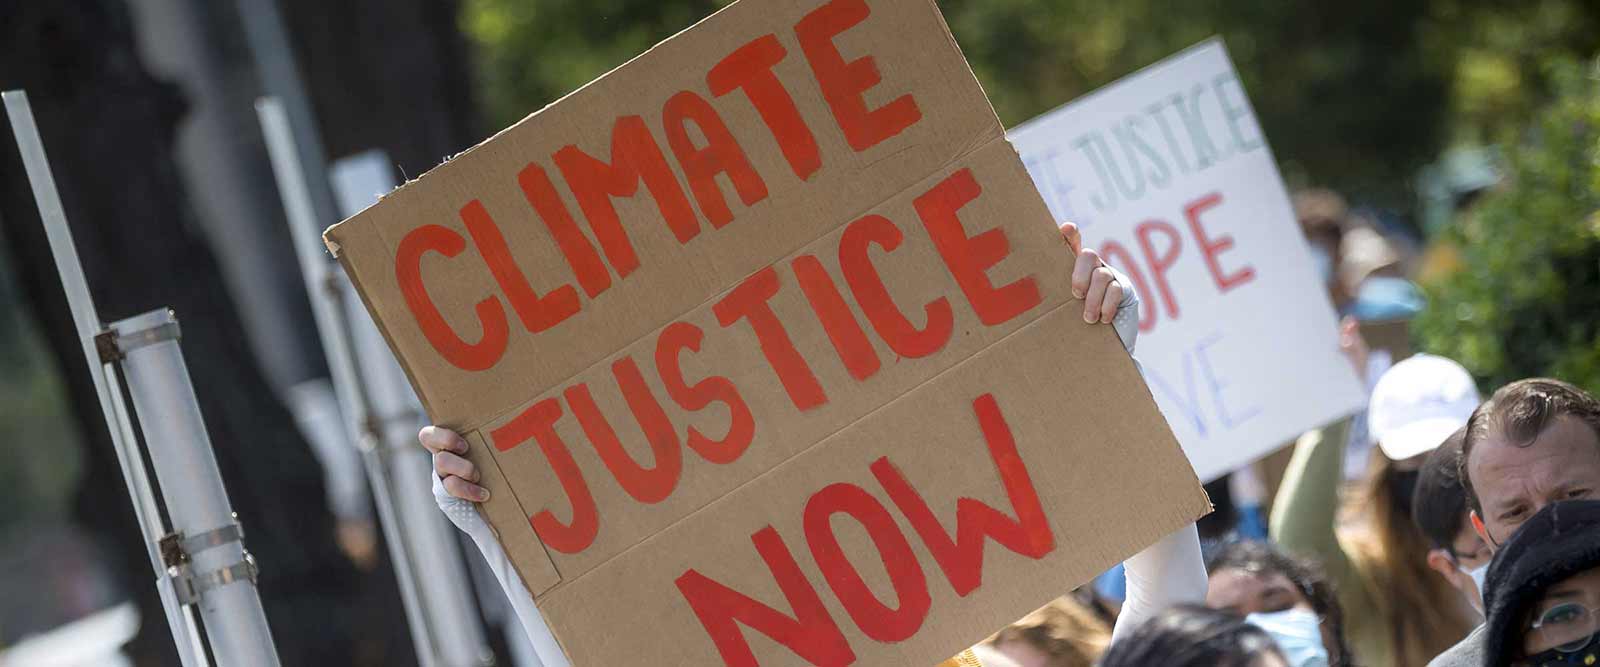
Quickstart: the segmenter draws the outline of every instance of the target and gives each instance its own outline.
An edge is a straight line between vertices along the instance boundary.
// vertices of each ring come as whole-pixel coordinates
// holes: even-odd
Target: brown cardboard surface
[[[766,0],[734,4],[396,191],[325,235],[356,279],[371,310],[396,316],[377,318],[436,422],[464,430],[476,428],[528,398],[522,388],[552,386],[697,304],[978,147],[1001,138],[1004,132],[931,1],[870,2],[871,16],[835,39],[847,59],[871,54],[883,80],[865,96],[874,109],[910,92],[922,118],[905,130],[861,152],[853,151],[835,122],[796,40],[793,25],[824,3],[813,0]],[[508,305],[509,346],[496,366],[485,371],[464,371],[444,362],[413,323],[395,276],[395,251],[405,233],[422,225],[441,225],[468,240],[459,256],[426,255],[423,266],[428,289],[446,320],[469,342],[481,337],[474,304],[499,291],[458,214],[474,198],[499,224],[507,244],[540,296],[573,281],[565,260],[519,185],[519,173],[531,162],[546,170],[571,215],[583,226],[583,215],[551,156],[568,144],[608,161],[614,118],[640,116],[670,162],[674,162],[661,126],[665,101],[686,89],[709,101],[738,141],[768,191],[766,198],[746,208],[725,175],[716,178],[733,220],[718,230],[698,214],[699,235],[681,245],[662,221],[655,202],[642,184],[636,198],[612,198],[641,263],[625,280],[610,269],[611,287],[591,300],[578,288],[583,310],[558,327],[534,335],[526,331]],[[715,98],[706,87],[705,74],[721,58],[752,39],[770,32],[788,53],[774,68],[815,137],[821,165],[806,181],[795,175],[752,105],[738,92]],[[681,185],[684,173],[673,164]]]
[[[683,664],[933,664],[1205,511],[1200,486],[1109,326],[1083,324],[1067,286],[1073,260],[931,0],[741,0],[410,184],[325,234],[436,422],[464,433],[493,498],[481,509],[576,665]],[[902,473],[949,535],[960,505],[980,502],[1027,529],[1025,543],[980,534],[983,567],[948,580],[927,530],[889,497],[870,467],[884,457]],[[719,626],[678,582],[692,572],[760,603],[805,632],[836,626],[837,634],[789,636],[772,624]],[[771,63],[798,116],[757,109],[741,88],[716,96],[719,65],[744,58]],[[632,138],[617,155],[647,166],[633,196],[581,198],[580,151],[611,162],[613,131]],[[1020,520],[976,416],[981,400],[1003,415],[1017,449],[1002,465],[1032,478],[1040,511]],[[691,172],[704,161],[672,146],[670,109],[700,113],[681,141],[734,141],[751,167],[697,180]],[[801,573],[781,591],[751,541],[756,533],[781,536]],[[882,563],[922,568],[928,608],[897,600]],[[805,525],[808,506],[848,497],[878,533],[844,513]],[[627,244],[604,234],[606,202],[614,206]],[[797,612],[784,599],[809,590],[821,606]],[[812,557],[829,525],[839,553]],[[802,120],[817,149],[812,160],[791,123]],[[880,560],[873,545],[898,539],[907,546]],[[839,89],[836,70],[853,73],[857,86]],[[831,24],[832,40],[801,42]],[[795,653],[845,647],[828,656]]]
[[[956,653],[1206,511],[1208,503],[1169,435],[1161,448],[1141,440],[1164,428],[1127,357],[1062,354],[1061,339],[1085,328],[1071,304],[1058,309],[645,542],[639,547],[548,593],[540,603],[575,665],[639,664],[645,652],[651,664],[722,664],[673,580],[692,568],[787,614],[794,613],[753,547],[751,535],[767,526],[774,527],[847,637],[860,665],[930,665]],[[887,643],[864,637],[818,573],[802,523],[806,501],[826,485],[852,483],[884,502],[911,546],[931,598],[931,608],[912,642]],[[886,457],[926,499],[944,529],[954,533],[956,498],[972,498],[1016,517],[985,446],[972,406],[976,397],[991,393],[1010,427],[1055,536],[1055,549],[1036,561],[989,542],[984,548],[982,585],[964,597],[958,596],[935,560],[869,470],[873,461]],[[898,603],[881,558],[859,524],[840,515],[832,520],[847,557],[878,600],[891,607]],[[758,632],[743,631],[762,666],[811,664]],[[1090,377],[1101,399],[1076,398]],[[599,600],[662,601],[666,604],[600,605]],[[1109,406],[1129,399],[1142,410],[1109,410]],[[628,641],[618,641],[603,628],[626,628]]]

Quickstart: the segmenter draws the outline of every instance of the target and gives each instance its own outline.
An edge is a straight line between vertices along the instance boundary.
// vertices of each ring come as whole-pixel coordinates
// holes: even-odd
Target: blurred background
[[[28,90],[99,309],[108,321],[170,304],[184,321],[184,349],[230,495],[262,568],[262,596],[285,664],[415,665],[394,580],[357,463],[344,443],[328,444],[309,406],[329,400],[328,372],[252,103],[268,93],[306,107],[328,161],[381,149],[398,180],[414,177],[726,4],[703,0],[0,0],[0,88]],[[1223,36],[1306,223],[1333,225],[1347,312],[1409,323],[1409,346],[1458,359],[1490,390],[1514,378],[1551,374],[1600,392],[1600,4],[1589,0],[1105,1],[1068,0],[939,0],[939,5],[1004,124],[1013,126],[1214,34]],[[0,142],[0,652],[86,618],[136,638],[127,652],[134,665],[177,664],[150,582],[148,562],[10,135]],[[1362,311],[1368,278],[1379,274],[1412,281],[1418,300],[1379,295],[1372,312]],[[328,225],[338,219],[329,193],[314,194]]]

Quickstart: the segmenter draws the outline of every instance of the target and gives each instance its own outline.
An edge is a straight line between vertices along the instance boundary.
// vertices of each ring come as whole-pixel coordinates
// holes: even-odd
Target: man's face
[[[1592,498],[1600,487],[1600,440],[1592,429],[1574,417],[1562,416],[1555,420],[1530,443],[1509,441],[1502,433],[1492,433],[1470,451],[1467,470],[1481,505],[1480,517],[1487,540],[1496,549],[1524,522],[1548,504],[1557,501]]]

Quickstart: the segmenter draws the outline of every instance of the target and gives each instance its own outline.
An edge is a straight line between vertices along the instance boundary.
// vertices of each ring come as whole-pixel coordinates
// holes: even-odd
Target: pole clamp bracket
[[[208,549],[243,540],[243,531],[236,514],[234,522],[221,527],[190,536],[179,533],[169,533],[158,540],[159,551],[180,603],[186,605],[197,603],[206,591],[238,581],[256,582],[260,570],[252,555],[241,548],[242,558],[233,563],[200,573],[192,572],[192,555]]]

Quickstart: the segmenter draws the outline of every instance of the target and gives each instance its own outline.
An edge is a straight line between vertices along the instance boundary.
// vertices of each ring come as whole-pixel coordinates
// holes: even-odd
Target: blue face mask
[[[1330,663],[1328,653],[1323,643],[1320,627],[1320,618],[1313,612],[1302,609],[1290,609],[1277,612],[1248,614],[1246,622],[1259,627],[1271,636],[1285,656],[1290,667],[1327,667]]]

